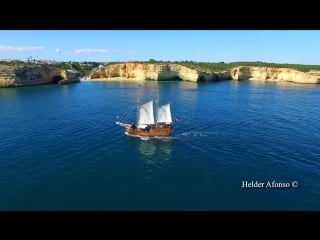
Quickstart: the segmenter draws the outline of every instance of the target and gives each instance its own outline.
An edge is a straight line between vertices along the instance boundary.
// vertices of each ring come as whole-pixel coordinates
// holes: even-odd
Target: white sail
[[[155,123],[154,119],[153,106],[153,101],[150,101],[140,106],[139,109],[138,123],[138,127],[147,127],[145,126],[149,124],[153,124]]]
[[[172,120],[170,108],[170,104],[165,104],[158,108],[157,115],[157,123],[164,123],[168,124],[172,123]]]

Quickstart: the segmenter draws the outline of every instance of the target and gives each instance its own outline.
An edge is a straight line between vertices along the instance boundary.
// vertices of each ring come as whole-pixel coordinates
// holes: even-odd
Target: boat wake
[[[149,137],[140,137],[140,139],[146,141],[152,139]]]
[[[193,137],[207,137],[208,135],[207,133],[194,131],[192,132],[185,132],[181,134],[182,136]]]
[[[125,135],[132,137],[140,138],[142,140],[146,141],[155,139],[157,140],[161,140],[166,141],[172,139],[174,138],[170,136],[168,137],[161,137],[157,136],[153,137],[148,137],[136,135],[129,134],[126,132],[125,131]]]

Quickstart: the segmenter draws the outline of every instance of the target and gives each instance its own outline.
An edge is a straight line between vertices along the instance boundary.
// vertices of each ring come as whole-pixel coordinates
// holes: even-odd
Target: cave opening
[[[54,76],[51,81],[52,84],[58,84],[60,80],[63,80],[64,78],[60,76]]]
[[[198,82],[205,82],[206,80],[204,76],[199,76],[198,78]]]
[[[158,76],[158,80],[161,81],[182,81],[183,79],[177,74],[171,74],[163,73],[159,73]]]
[[[171,78],[167,79],[169,80],[173,81],[172,80],[178,81],[182,81],[184,79],[180,78],[177,74],[177,76],[175,76]]]

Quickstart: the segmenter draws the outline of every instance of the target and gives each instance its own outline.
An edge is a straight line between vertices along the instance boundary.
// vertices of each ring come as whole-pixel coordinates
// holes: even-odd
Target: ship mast
[[[137,104],[136,108],[137,106],[137,117],[136,115],[137,119],[136,117],[136,123],[138,123],[139,119],[139,113],[140,99],[141,94],[140,91],[140,85],[138,85],[137,92],[136,96],[137,94],[136,104]]]
[[[155,116],[156,122],[155,120],[156,124],[156,128],[158,125],[158,120],[157,122],[158,117],[158,113],[159,99],[159,92],[157,92],[157,96],[155,101],[156,103],[156,112]]]

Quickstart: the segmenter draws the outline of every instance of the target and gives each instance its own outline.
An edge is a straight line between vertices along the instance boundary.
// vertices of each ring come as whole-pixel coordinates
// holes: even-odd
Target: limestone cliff
[[[81,75],[78,71],[72,70],[65,70],[67,71],[63,71],[61,75],[64,78],[59,81],[59,84],[64,84],[80,82],[80,79]]]
[[[61,69],[55,67],[40,65],[33,66],[13,67],[4,66],[0,66],[0,87],[9,87],[28,86],[44,84],[57,83],[61,80],[67,80],[69,79],[74,81],[80,81],[80,74],[76,74],[67,70]]]
[[[225,80],[250,80],[273,81],[284,81],[300,83],[320,83],[320,71],[314,71],[305,73],[293,69],[285,68],[255,67],[241,66],[228,71],[208,73],[195,70],[176,64],[153,64],[145,63],[147,64],[135,63],[125,63],[121,64],[117,64],[101,67],[93,71],[89,77],[89,79],[111,79],[115,78],[147,80],[165,80],[178,79],[195,82],[207,82]]]
[[[242,67],[235,68],[231,70],[231,75],[232,79],[237,80],[250,80],[273,81],[280,81],[300,83],[320,83],[320,71],[312,71],[304,73],[293,69],[287,68],[283,68],[261,67],[252,67],[240,66]]]
[[[211,81],[220,80],[231,79],[231,74],[226,72],[222,73],[205,73],[176,64],[152,64],[130,63],[124,63],[122,64],[117,64],[111,65],[104,67],[99,68],[93,71],[89,77],[89,79],[96,79],[103,78],[107,79],[118,78],[132,79],[149,80],[167,80],[178,79],[182,80],[195,82],[204,81]]]
[[[149,80],[160,80],[181,79],[186,80],[195,81],[198,75],[196,71],[191,69],[186,68],[182,66],[171,64],[173,65],[163,64],[151,64],[129,63],[122,64],[116,64],[97,69],[90,74],[90,79],[104,78],[108,79],[113,78],[117,78]]]

